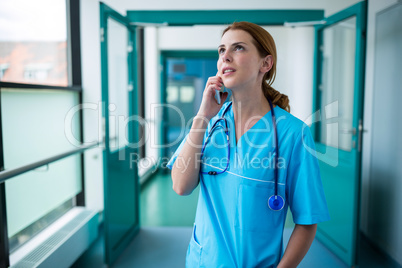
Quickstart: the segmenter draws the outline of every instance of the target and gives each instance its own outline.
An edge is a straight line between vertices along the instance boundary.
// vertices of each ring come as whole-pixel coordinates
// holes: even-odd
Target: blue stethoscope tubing
[[[203,155],[206,147],[208,143],[215,129],[222,126],[217,124],[221,121],[223,121],[225,125],[225,129],[224,129],[226,136],[228,144],[227,148],[228,152],[228,156],[226,166],[224,170],[220,171],[213,171],[205,172],[201,171],[199,172],[203,174],[216,175],[224,173],[228,169],[230,156],[230,155],[229,132],[227,122],[224,116],[229,108],[231,107],[232,103],[230,103],[225,109],[221,117],[214,123],[209,132],[201,151],[201,159]]]
[[[271,210],[278,211],[283,209],[285,203],[283,198],[278,194],[278,170],[279,150],[278,135],[277,130],[275,113],[273,107],[271,100],[268,99],[271,111],[273,126],[275,134],[275,151],[276,149],[274,164],[274,170],[275,186],[274,195],[270,196],[268,200],[268,206]],[[209,172],[200,171],[201,174],[216,175],[221,174],[227,171],[229,164],[230,155],[229,132],[227,122],[224,117],[229,108],[231,107],[232,103],[230,103],[225,109],[221,117],[217,120],[216,120],[208,133],[205,143],[203,145],[201,152],[201,159],[203,155],[206,147],[210,139],[210,138],[215,130],[216,129],[223,126],[217,124],[222,121],[224,122],[224,132],[225,132],[228,144],[227,149],[228,147],[228,156],[226,166],[224,170],[218,171],[207,171]]]
[[[268,99],[271,111],[273,126],[275,134],[275,147],[276,151],[274,163],[274,170],[275,186],[275,190],[274,195],[271,196],[268,200],[268,204],[269,208],[275,211],[277,211],[281,210],[284,206],[284,199],[279,195],[278,194],[278,172],[279,166],[278,168],[279,156],[279,148],[278,135],[276,123],[276,119],[274,109],[271,100]]]

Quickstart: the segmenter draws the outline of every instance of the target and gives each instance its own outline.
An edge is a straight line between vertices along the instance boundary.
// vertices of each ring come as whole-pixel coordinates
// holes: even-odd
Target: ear
[[[266,73],[270,71],[273,65],[273,60],[272,55],[267,55],[263,60],[260,70],[262,73]]]

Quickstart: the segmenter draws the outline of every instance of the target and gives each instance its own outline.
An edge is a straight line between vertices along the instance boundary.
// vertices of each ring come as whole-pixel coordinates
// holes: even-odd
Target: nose
[[[231,62],[232,60],[231,56],[228,50],[226,50],[222,55],[221,57],[223,62]]]

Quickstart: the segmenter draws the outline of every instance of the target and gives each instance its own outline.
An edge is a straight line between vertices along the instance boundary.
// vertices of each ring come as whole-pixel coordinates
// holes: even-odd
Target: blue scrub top
[[[287,211],[289,206],[295,223],[306,225],[329,220],[329,215],[320,176],[318,163],[315,153],[315,145],[307,125],[278,106],[274,108],[277,124],[279,151],[278,193],[285,199],[285,207],[279,211],[273,211],[268,206],[268,198],[274,194],[275,185],[274,181],[275,133],[272,124],[271,110],[253,126],[236,142],[233,111],[231,106],[224,116],[229,125],[230,147],[229,167],[225,173],[217,175],[200,174],[200,192],[193,232],[187,252],[186,267],[277,267],[283,252],[282,245],[283,230]],[[227,140],[223,128],[216,128],[205,149],[201,165],[201,171],[220,171],[225,169],[228,158]],[[215,117],[211,119],[204,137],[204,143],[213,123],[220,118],[229,103],[226,103]],[[187,137],[181,144],[167,165],[171,169]]]

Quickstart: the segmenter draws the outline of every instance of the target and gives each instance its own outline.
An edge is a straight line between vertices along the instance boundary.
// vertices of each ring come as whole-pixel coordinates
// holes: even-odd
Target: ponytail
[[[290,110],[289,99],[287,95],[283,94],[276,90],[271,86],[264,80],[263,79],[262,85],[262,89],[265,97],[269,100],[275,105],[276,105],[290,113]]]

